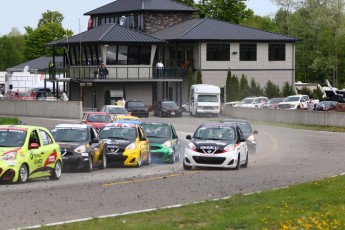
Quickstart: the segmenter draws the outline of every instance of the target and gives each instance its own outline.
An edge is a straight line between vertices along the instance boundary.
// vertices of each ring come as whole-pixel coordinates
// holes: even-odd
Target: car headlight
[[[247,139],[248,141],[255,142],[255,139],[254,135],[250,135]]]
[[[189,143],[188,144],[186,148],[193,150],[196,150],[196,146],[191,142]]]
[[[136,143],[134,142],[130,144],[125,148],[128,150],[135,150],[136,148]]]
[[[172,146],[172,142],[171,141],[167,141],[165,142],[161,145],[165,148],[167,148]]]
[[[231,144],[229,145],[228,145],[223,149],[228,152],[236,150],[235,149],[235,144]]]
[[[86,152],[87,146],[86,145],[82,145],[78,147],[73,151],[80,153]]]
[[[10,152],[4,153],[3,157],[1,159],[5,161],[12,161],[16,160],[17,151],[16,153],[16,151],[12,151]]]

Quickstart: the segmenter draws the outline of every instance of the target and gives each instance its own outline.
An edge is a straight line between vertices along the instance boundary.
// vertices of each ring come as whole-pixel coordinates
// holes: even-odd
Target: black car
[[[164,117],[162,116],[169,117],[181,117],[182,115],[182,110],[177,104],[175,101],[168,100],[164,100],[162,101],[158,101],[154,106],[154,116],[155,116]]]
[[[223,118],[225,119],[220,120],[221,123],[234,124],[238,125],[240,128],[243,134],[243,135],[246,139],[247,145],[250,153],[256,153],[256,150],[257,142],[255,137],[254,134],[258,134],[258,132],[257,130],[253,130],[250,123],[246,120],[242,119],[229,119]]]
[[[100,169],[104,169],[107,167],[107,163],[104,145],[104,141],[100,139],[97,132],[91,125],[85,124],[60,124],[51,129],[51,133],[56,141],[60,146],[60,149],[62,157],[64,169],[71,170],[81,170],[91,172],[95,166]]]
[[[125,103],[125,107],[132,116],[143,117],[149,117],[149,112],[147,107],[142,101],[138,100],[130,100]]]

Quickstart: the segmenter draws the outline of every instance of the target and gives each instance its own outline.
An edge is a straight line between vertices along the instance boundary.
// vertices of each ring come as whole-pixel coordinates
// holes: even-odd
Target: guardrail
[[[293,124],[312,125],[329,126],[333,126],[340,127],[345,126],[345,118],[344,120],[345,113],[341,112],[333,111],[318,111],[296,110],[283,110],[275,109],[253,108],[227,107],[224,107],[223,111],[223,115],[230,117],[256,121],[269,122],[273,122]]]

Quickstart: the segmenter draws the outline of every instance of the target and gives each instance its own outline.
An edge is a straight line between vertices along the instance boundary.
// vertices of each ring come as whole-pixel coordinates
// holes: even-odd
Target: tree
[[[37,27],[40,27],[44,25],[52,23],[55,24],[60,24],[58,25],[62,26],[62,22],[64,18],[64,16],[60,13],[56,11],[51,11],[47,10],[47,12],[42,13],[42,18],[40,19],[39,20]]]
[[[225,21],[236,23],[238,24],[242,20],[251,16],[254,14],[252,10],[248,9],[246,9],[245,0],[203,0],[196,4],[195,3],[195,7],[197,8],[208,17]]]
[[[274,84],[271,80],[268,80],[266,84],[266,85],[263,90],[264,90],[264,95],[269,98],[280,97],[281,95],[280,96],[280,91],[279,86]]]
[[[200,67],[197,72],[196,84],[202,84],[202,73]]]
[[[247,78],[243,73],[240,80],[240,96],[241,94],[240,98],[242,99],[246,97],[250,96],[249,87]]]
[[[257,83],[254,78],[252,78],[250,83],[249,90],[249,95],[258,96],[259,96],[263,95],[263,91],[260,86],[261,85]]]
[[[291,86],[289,82],[284,82],[284,84],[282,88],[282,93],[283,97],[286,97],[291,95],[295,95],[296,93],[296,92],[292,85]]]
[[[19,30],[17,28],[13,28],[9,34],[4,36],[0,37],[0,70],[4,71],[8,68],[19,64],[24,62],[25,60],[23,53],[24,53],[25,45],[25,40],[24,36],[20,34]]]
[[[195,84],[194,76],[193,72],[192,67],[189,67],[188,74],[188,96],[190,93],[190,89],[193,84]]]
[[[47,12],[42,14],[42,18],[40,20],[36,29],[29,27],[25,27],[26,33],[27,33],[26,38],[26,48],[24,52],[26,60],[31,60],[43,56],[52,56],[52,48],[45,46],[50,42],[64,38],[73,35],[73,32],[70,30],[66,30],[63,28],[61,23],[64,17],[58,12],[47,11]],[[55,51],[55,55],[63,55],[63,49],[58,47]]]

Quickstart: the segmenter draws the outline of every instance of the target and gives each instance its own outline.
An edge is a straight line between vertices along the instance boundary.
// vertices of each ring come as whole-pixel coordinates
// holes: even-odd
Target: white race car
[[[193,166],[200,167],[211,167],[232,168],[237,169],[248,166],[248,149],[245,138],[242,133],[241,129],[235,124],[218,123],[216,124],[204,124],[198,127],[193,136],[187,134],[186,139],[190,140],[184,152],[183,167],[186,170],[191,170]]]

